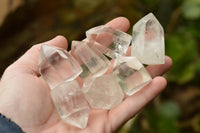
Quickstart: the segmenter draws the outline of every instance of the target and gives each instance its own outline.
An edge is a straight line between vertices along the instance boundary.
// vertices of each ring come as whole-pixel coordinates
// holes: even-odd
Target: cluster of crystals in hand
[[[111,109],[121,103],[126,95],[131,96],[148,84],[152,79],[142,64],[160,64],[164,63],[164,36],[162,27],[154,16],[150,13],[133,26],[133,37],[123,32],[105,25],[99,26],[91,29],[86,32],[87,40],[85,41],[73,41],[72,44],[71,54],[63,49],[47,45],[42,45],[40,53],[39,64],[39,72],[48,84],[51,89],[51,95],[56,108],[63,121],[80,128],[85,128],[88,120],[90,107],[100,109]],[[132,56],[125,56],[131,42],[132,39]]]

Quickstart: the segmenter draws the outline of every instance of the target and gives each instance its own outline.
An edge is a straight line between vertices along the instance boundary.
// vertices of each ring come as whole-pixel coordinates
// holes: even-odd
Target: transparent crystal
[[[76,80],[72,80],[74,81],[65,81],[60,84],[53,89],[51,91],[51,95],[56,108],[62,120],[67,123],[75,126],[80,128],[84,128],[88,125],[87,124],[89,113],[89,106],[85,98],[83,93],[80,88]]]
[[[72,54],[82,67],[83,71],[80,76],[84,79],[85,78],[90,76],[97,77],[102,75],[107,71],[111,64],[109,60],[97,49],[96,49],[94,45],[87,45],[87,43],[82,41],[73,41],[72,44],[72,50],[71,52]]]
[[[117,81],[116,76],[112,74],[107,74],[109,75],[104,75],[96,78],[92,78],[92,77],[87,79],[84,84],[83,91],[88,101],[92,108],[103,109],[111,109],[121,103],[124,97],[124,94]]]
[[[66,50],[52,46],[48,45],[42,45],[41,47],[39,59],[39,72],[41,75],[46,81],[50,87],[52,89],[62,82],[62,81],[66,80],[70,81],[76,78],[82,71],[82,69],[78,63]]]
[[[121,55],[125,55],[128,48],[130,44],[132,37],[128,34],[121,31],[105,25],[101,25],[93,28],[87,31],[86,30],[86,35],[90,42],[94,43],[99,50],[106,55],[111,58],[114,59],[118,56]]]
[[[113,74],[114,74],[118,77],[118,81],[121,87],[127,95],[132,95],[141,89],[149,83],[152,79],[151,77],[144,67],[139,61],[136,57],[119,57],[115,60],[114,65]]]
[[[131,55],[137,57],[141,62],[141,63],[150,65],[159,64],[164,64],[165,60],[165,56],[164,31],[161,25],[154,15],[151,13],[150,13],[144,17],[140,20],[133,26],[133,30],[132,49]]]

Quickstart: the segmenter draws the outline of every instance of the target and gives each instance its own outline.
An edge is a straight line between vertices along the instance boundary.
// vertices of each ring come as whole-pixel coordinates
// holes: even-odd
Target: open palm
[[[46,83],[38,73],[38,60],[41,43],[37,45],[35,45],[30,49],[19,59],[14,63],[8,67],[5,71],[0,83],[0,112],[10,118],[23,128],[24,132],[37,133],[48,133],[81,132],[93,132],[97,133],[108,132],[114,132],[127,121],[130,119],[150,101],[160,93],[164,89],[166,85],[166,80],[162,77],[158,76],[163,74],[171,67],[172,63],[171,59],[167,56],[165,60],[166,63],[162,65],[148,66],[147,69],[153,78],[154,78],[150,84],[138,92],[134,95],[126,98],[121,104],[109,111],[103,110],[91,109],[89,118],[87,126],[85,129],[80,129],[62,122],[55,108],[50,96],[50,89]],[[122,17],[119,17],[106,24],[110,26],[126,32],[129,27],[129,23],[127,19]],[[49,41],[41,44],[48,44],[67,49],[67,40],[61,36],[57,36],[57,37]]]

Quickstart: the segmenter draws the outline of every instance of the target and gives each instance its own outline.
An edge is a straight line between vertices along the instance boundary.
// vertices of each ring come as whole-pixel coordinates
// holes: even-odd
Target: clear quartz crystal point
[[[82,71],[82,69],[76,60],[65,50],[64,49],[48,45],[42,45],[41,47],[39,59],[39,72],[41,75],[46,81],[50,87],[52,89],[65,80],[70,81],[76,78]]]
[[[150,65],[159,64],[164,64],[165,62],[165,50],[164,35],[164,31],[161,25],[154,15],[151,13],[150,13],[144,17],[140,20],[133,26],[133,30],[132,49],[131,55],[137,57],[141,62],[141,63]]]
[[[84,128],[88,125],[87,124],[89,113],[89,106],[85,98],[83,93],[80,88],[78,82],[77,84],[76,80],[72,80],[74,81],[65,81],[61,83],[53,89],[51,90],[51,94],[53,101],[60,116],[63,121],[67,123],[75,126],[80,128]]]
[[[94,43],[95,43],[96,47],[103,53],[110,58],[114,59],[119,55],[125,55],[128,48],[131,42],[132,37],[128,34],[121,31],[105,25],[101,25],[88,30],[87,32],[86,30],[86,35],[89,40],[90,41]]]
[[[113,74],[114,74],[118,77],[118,81],[121,87],[127,95],[131,95],[135,93],[141,89],[149,83],[152,79],[151,77],[144,67],[139,61],[136,57],[119,57],[115,60],[114,65]]]
[[[102,75],[107,71],[111,64],[109,60],[97,49],[96,49],[94,45],[89,45],[85,42],[81,41],[73,41],[72,44],[72,52],[71,52],[74,57],[79,63],[81,66],[83,70],[83,71],[80,76],[80,77],[84,79],[87,77],[94,76],[92,77],[97,77]]]
[[[86,98],[92,108],[101,109],[111,109],[121,103],[124,97],[124,94],[117,81],[117,77],[116,76],[112,74],[107,74],[109,75],[105,75],[95,78],[93,78],[91,77],[85,80],[84,87],[82,88]]]

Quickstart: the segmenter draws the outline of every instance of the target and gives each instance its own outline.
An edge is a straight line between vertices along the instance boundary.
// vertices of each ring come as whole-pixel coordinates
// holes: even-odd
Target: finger
[[[95,30],[92,31],[93,30],[89,30],[90,35],[89,39],[90,38],[93,38],[90,40],[94,40],[96,41],[91,44],[94,44],[100,51],[104,51],[103,53],[105,52],[106,53],[110,51],[106,51],[108,50],[104,48],[107,47],[108,47],[113,44],[115,40],[114,37],[115,36],[114,33],[104,32],[101,32],[97,34],[96,35]],[[119,17],[107,23],[106,25],[115,29],[120,30],[124,32],[126,32],[129,28],[130,24],[128,20],[126,18],[122,17]],[[103,31],[102,27],[101,29],[97,28],[96,31],[98,31],[97,29],[101,30],[102,31]],[[105,30],[107,29],[104,29],[104,31]],[[90,32],[91,31],[91,34]]]
[[[40,50],[41,45],[46,44],[58,47],[65,49],[67,49],[67,39],[66,41],[65,37],[61,36],[58,36],[49,41],[32,46],[28,51],[13,64],[8,68],[9,70],[14,68],[15,69],[17,68],[19,71],[28,73],[36,75],[39,75],[38,70],[38,62]]]
[[[165,64],[157,65],[150,65],[146,67],[147,70],[151,76],[153,78],[157,76],[161,76],[162,75],[169,70],[172,66],[172,61],[170,57],[166,56],[165,57]]]
[[[126,56],[131,56],[131,47],[130,45],[126,53]]]
[[[111,123],[112,129],[114,131],[116,131],[122,125],[134,116],[148,103],[153,99],[162,91],[163,91],[166,86],[167,82],[166,81],[163,77],[157,77],[153,79],[151,83],[135,94],[131,96],[126,98],[122,103],[115,108],[110,111],[108,116]]]
[[[120,17],[116,18],[111,21],[107,23],[106,24],[106,25],[119,30],[124,32],[128,31],[129,27],[130,27],[130,23],[128,19],[124,17]]]
[[[162,75],[166,72],[171,68],[173,63],[171,58],[167,56],[165,56],[165,64],[155,65],[150,65],[146,67],[147,70],[151,76],[153,78],[157,76],[161,76]],[[127,51],[126,56],[130,56],[131,47],[129,47],[128,52]]]
[[[128,19],[124,17],[118,17],[114,19],[105,24],[106,25],[119,30],[125,32],[127,32],[130,26],[130,23]],[[86,40],[85,38],[84,41]]]

